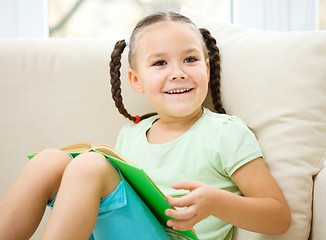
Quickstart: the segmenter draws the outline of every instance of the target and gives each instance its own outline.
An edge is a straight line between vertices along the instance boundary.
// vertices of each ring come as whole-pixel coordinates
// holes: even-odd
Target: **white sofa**
[[[222,78],[222,100],[228,113],[239,116],[254,130],[265,156],[266,163],[283,190],[291,208],[292,214],[292,223],[288,232],[281,236],[272,236],[252,233],[236,228],[234,239],[282,239],[297,240],[306,239],[319,240],[326,239],[326,170],[322,166],[326,156],[326,32],[279,33],[242,29],[232,25],[221,23],[185,12],[201,27],[208,27],[217,39],[221,54]],[[70,39],[47,40],[0,40],[0,153],[0,198],[5,193],[28,160],[25,156],[33,151],[50,147],[58,147],[80,141],[87,141],[97,144],[103,143],[114,145],[120,127],[127,122],[117,111],[110,96],[108,64],[115,39],[86,39],[82,40]],[[152,110],[143,95],[131,92],[126,76],[127,60],[125,52],[122,66],[123,94],[126,107],[134,114],[141,114]],[[32,239],[38,239],[44,225],[44,221]]]

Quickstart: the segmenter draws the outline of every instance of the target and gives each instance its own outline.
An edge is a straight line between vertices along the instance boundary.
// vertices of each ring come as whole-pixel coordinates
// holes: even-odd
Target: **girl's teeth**
[[[179,90],[175,90],[167,91],[168,95],[169,94],[181,93],[190,91],[192,89],[177,89]]]

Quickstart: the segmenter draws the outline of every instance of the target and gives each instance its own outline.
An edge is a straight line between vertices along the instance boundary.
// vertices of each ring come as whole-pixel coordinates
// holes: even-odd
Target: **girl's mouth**
[[[182,89],[180,89],[170,90],[163,93],[172,94],[179,94],[188,92],[192,90],[194,88],[186,88]]]

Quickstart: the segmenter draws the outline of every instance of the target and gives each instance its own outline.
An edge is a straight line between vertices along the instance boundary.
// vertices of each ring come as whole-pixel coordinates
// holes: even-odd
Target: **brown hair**
[[[215,110],[219,113],[226,113],[222,105],[220,95],[220,59],[219,50],[216,44],[216,40],[211,35],[207,29],[198,29],[190,19],[180,14],[172,12],[161,12],[159,13],[153,14],[146,17],[139,21],[132,33],[130,38],[128,59],[130,67],[134,66],[135,45],[138,38],[144,28],[158,22],[165,21],[171,21],[182,22],[190,25],[194,30],[198,32],[199,37],[202,36],[204,52],[209,58],[210,66],[210,76],[209,85]],[[137,118],[128,113],[124,106],[121,91],[120,71],[121,65],[121,56],[126,46],[125,40],[119,40],[116,44],[112,53],[110,65],[111,85],[111,91],[114,102],[120,113],[131,121],[135,121]],[[155,114],[157,113],[150,113],[140,117],[140,121]]]

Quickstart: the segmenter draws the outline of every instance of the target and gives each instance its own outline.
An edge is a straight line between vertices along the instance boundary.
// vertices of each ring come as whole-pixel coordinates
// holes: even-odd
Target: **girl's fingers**
[[[192,193],[195,190],[201,187],[203,184],[199,182],[193,181],[183,180],[185,181],[180,181],[171,185],[174,189],[179,189],[188,190],[191,192],[179,198],[174,198],[170,196],[166,196],[166,198],[170,205],[176,207],[186,207],[190,206],[194,204],[196,194]]]
[[[194,210],[192,206],[189,207],[184,209],[177,210],[171,209],[167,209],[165,213],[166,213],[166,215],[179,220],[184,220],[193,218],[196,215]]]
[[[180,181],[172,184],[171,187],[175,189],[180,189],[192,191],[201,186],[202,184],[200,182],[185,180],[181,181]]]
[[[190,195],[185,195],[185,196],[178,198],[174,198],[170,196],[166,196],[166,199],[170,205],[174,207],[178,207],[182,208],[183,207],[187,207],[193,204],[192,203],[191,197],[188,196]]]
[[[171,227],[175,230],[184,231],[190,229],[194,227],[195,223],[193,220],[169,220],[167,223],[167,225]]]
[[[171,206],[179,208],[185,208],[183,209],[177,209],[179,210],[171,209],[167,209],[165,213],[166,215],[176,219],[177,220],[169,220],[167,225],[172,227],[176,230],[180,230],[183,231],[192,228],[198,221],[196,215],[196,204],[197,194],[193,191],[203,186],[203,184],[199,182],[193,181],[183,180],[185,181],[180,181],[175,183],[171,185],[174,189],[179,189],[188,190],[191,192],[186,195],[179,198],[174,198],[170,196],[166,196],[167,201]]]

